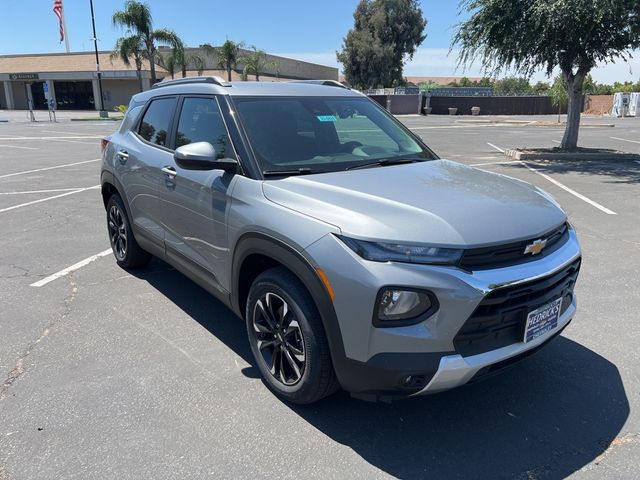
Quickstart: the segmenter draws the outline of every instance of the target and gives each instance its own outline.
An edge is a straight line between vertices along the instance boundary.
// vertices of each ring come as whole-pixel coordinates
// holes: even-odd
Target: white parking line
[[[23,149],[30,150],[38,150],[37,148],[33,147],[16,146],[10,145],[0,145],[0,147],[7,148]]]
[[[59,198],[74,194],[83,192],[89,190],[100,188],[100,185],[95,185],[95,186],[83,188],[64,193],[57,195],[40,199],[9,207],[2,209],[0,209],[0,213],[11,211],[16,209],[40,203]]]
[[[552,142],[559,144],[561,144],[561,141],[556,140],[552,140]]]
[[[88,142],[75,140],[61,139],[51,139],[50,141],[58,142],[71,143],[77,144],[92,145],[98,147],[98,143],[96,142]]]
[[[12,173],[10,174],[0,175],[0,179],[14,176],[45,171],[55,169],[62,168],[94,162],[100,161],[102,159],[94,159],[72,163],[59,165],[37,169],[31,170]]]
[[[541,176],[555,185],[580,199],[609,215],[617,215],[617,213],[592,200],[585,196],[575,191],[556,180],[542,172],[532,167],[525,162],[521,162],[526,168],[535,173]]]
[[[108,255],[112,252],[111,248],[106,250],[85,259],[77,263],[33,283],[29,286],[36,287],[41,287],[53,281],[79,269],[87,265],[100,258]]]
[[[640,144],[640,141],[637,141],[625,139],[617,137],[610,137],[611,139],[628,142],[633,143]]]
[[[505,153],[505,150],[491,143],[487,142],[487,145],[491,146],[493,148],[498,151],[502,153]]]
[[[22,191],[12,192],[0,192],[0,195],[11,195],[34,194],[47,193],[62,192],[79,190],[85,187],[76,187],[74,188],[51,189],[45,190]]]

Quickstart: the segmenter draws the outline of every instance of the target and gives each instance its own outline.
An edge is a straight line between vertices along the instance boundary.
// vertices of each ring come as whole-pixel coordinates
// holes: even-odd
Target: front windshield
[[[261,169],[270,173],[297,171],[301,169],[311,172],[321,172],[342,170],[379,161],[406,158],[417,160],[432,159],[433,155],[416,141],[383,111],[366,98],[338,97],[234,97],[234,103]]]

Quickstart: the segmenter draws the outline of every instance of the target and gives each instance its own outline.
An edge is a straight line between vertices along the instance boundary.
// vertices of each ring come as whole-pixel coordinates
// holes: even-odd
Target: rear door
[[[178,98],[174,97],[158,97],[150,100],[142,113],[141,119],[135,127],[122,136],[116,151],[116,172],[125,190],[136,234],[143,234],[163,249],[164,234],[160,219],[160,207],[159,194],[165,187],[165,175],[162,171],[163,167],[173,161],[173,151],[167,147],[171,144],[170,134]]]
[[[175,175],[166,175],[161,192],[162,206],[158,214],[165,231],[165,243],[168,256],[173,257],[202,274],[215,278],[226,268],[228,257],[226,214],[230,201],[230,196],[236,175],[219,170],[202,171],[186,170],[179,167],[172,157],[167,159],[166,168],[175,170]],[[215,148],[218,158],[236,158],[236,154],[230,140],[217,98],[213,96],[185,96],[180,103],[176,120],[175,148],[191,143],[207,141]]]

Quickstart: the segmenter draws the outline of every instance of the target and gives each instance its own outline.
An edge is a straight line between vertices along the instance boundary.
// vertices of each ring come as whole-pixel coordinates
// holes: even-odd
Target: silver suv
[[[331,82],[227,83],[217,77],[199,77],[162,83],[133,97],[120,130],[103,140],[102,188],[110,240],[117,263],[124,268],[142,267],[154,255],[168,262],[244,318],[255,362],[267,386],[284,399],[297,403],[313,403],[341,387],[359,398],[375,399],[412,396],[442,391],[480,379],[536,351],[565,328],[577,310],[574,289],[581,262],[580,245],[563,209],[545,192],[521,181],[438,158],[420,139],[367,97]]]

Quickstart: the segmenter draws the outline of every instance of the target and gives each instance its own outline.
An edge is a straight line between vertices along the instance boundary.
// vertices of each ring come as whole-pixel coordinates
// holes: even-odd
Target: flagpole
[[[66,53],[70,53],[69,39],[67,27],[66,23],[66,19],[65,10],[62,0],[61,0],[62,8],[61,12],[63,29],[64,33],[64,38]]]

